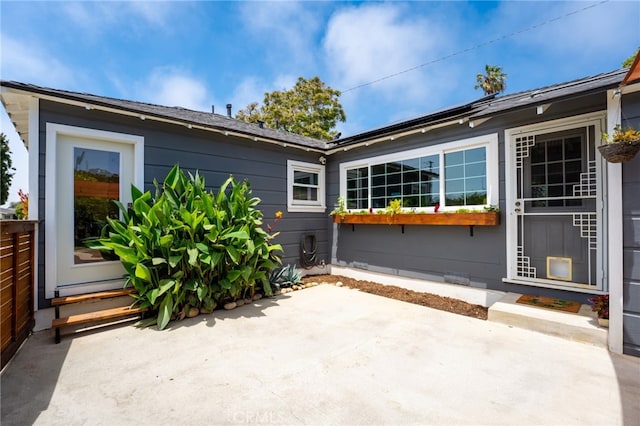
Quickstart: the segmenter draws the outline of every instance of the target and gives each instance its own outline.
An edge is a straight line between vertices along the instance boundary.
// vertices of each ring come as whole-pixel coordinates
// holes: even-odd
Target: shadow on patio
[[[170,335],[174,333],[183,333],[184,328],[199,326],[204,323],[209,327],[215,326],[217,322],[241,318],[255,318],[264,316],[263,310],[278,305],[278,300],[286,299],[290,296],[280,296],[280,298],[262,298],[244,309],[238,308],[231,311],[217,310],[212,315],[201,315],[195,318],[171,322],[165,330],[159,331],[154,327],[143,329],[135,329],[132,322],[103,326],[73,334],[64,335],[60,344],[54,344],[54,331],[50,329],[38,332],[29,337],[23,346],[2,372],[1,381],[1,425],[14,425],[35,424],[42,413],[52,409],[50,403],[55,392],[60,393],[63,400],[65,391],[73,393],[83,389],[69,389],[64,386],[65,381],[60,379],[62,374],[73,374],[74,366],[67,364],[67,355],[77,340],[89,339],[107,336],[111,333],[117,334],[123,328],[128,328],[132,338],[143,333],[149,337],[154,334]],[[126,350],[117,358],[112,358],[94,371],[87,371],[87,381],[97,374],[108,380],[122,380],[126,381],[126,377],[117,377],[111,374],[110,365],[116,359],[126,360]],[[71,404],[68,409],[63,406],[55,406],[55,415],[64,420],[70,414]],[[82,362],[82,359],[75,358],[69,362]],[[109,344],[108,337],[104,344]],[[57,387],[61,382],[63,387]]]

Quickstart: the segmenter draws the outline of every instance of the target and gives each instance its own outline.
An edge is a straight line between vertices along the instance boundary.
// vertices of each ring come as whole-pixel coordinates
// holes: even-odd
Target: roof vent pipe
[[[232,118],[232,105],[233,104],[229,103],[226,105],[227,113],[228,118]]]
[[[211,105],[211,113],[214,114],[215,114],[215,106],[213,105]]]
[[[264,128],[264,126],[265,122],[261,120],[258,120],[257,123],[259,128],[262,128],[260,129]]]

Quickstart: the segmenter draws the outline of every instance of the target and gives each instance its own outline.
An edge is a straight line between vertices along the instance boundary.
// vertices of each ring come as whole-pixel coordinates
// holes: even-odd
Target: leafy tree
[[[318,139],[333,140],[339,133],[334,129],[338,121],[346,122],[346,115],[338,99],[341,92],[328,86],[316,76],[308,80],[300,76],[294,87],[289,90],[265,93],[262,106],[257,102],[253,102],[235,115],[237,119],[253,123],[263,122],[267,127],[284,130],[293,133]]]
[[[640,52],[640,46],[636,51],[623,62],[622,65],[623,68],[627,68],[631,67],[635,59],[636,55],[638,55]]]
[[[501,67],[497,66],[487,65],[485,67],[485,74],[476,74],[477,84],[473,87],[476,89],[482,89],[485,95],[489,95],[502,92],[506,89],[506,82],[505,82],[507,75],[503,72]]]
[[[9,146],[9,141],[4,133],[0,133],[0,143],[1,147],[0,158],[1,167],[0,172],[0,205],[4,205],[7,200],[9,195],[9,190],[14,173],[15,168],[12,167],[11,152]]]

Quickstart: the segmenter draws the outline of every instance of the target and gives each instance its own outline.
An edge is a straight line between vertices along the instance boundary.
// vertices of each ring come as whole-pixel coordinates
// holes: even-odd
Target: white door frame
[[[110,142],[133,145],[133,184],[142,189],[144,182],[144,138],[140,136],[52,123],[46,123],[45,198],[45,267],[45,298],[52,298],[56,289],[58,289],[57,275],[57,246],[58,230],[56,214],[57,187],[56,178],[58,163],[56,156],[58,144],[60,136],[67,136],[85,139],[89,141]],[[60,295],[78,294],[109,289],[117,288],[122,286],[122,280],[106,281],[87,284],[81,284],[74,286],[65,286]],[[129,187],[120,190],[128,191]]]
[[[606,211],[605,201],[602,196],[596,199],[596,210],[598,214],[598,228],[601,233],[597,240],[599,257],[596,273],[596,277],[605,287],[600,291],[575,287],[558,286],[550,283],[528,281],[518,277],[516,273],[516,250],[515,237],[517,233],[517,216],[513,207],[515,203],[514,196],[517,183],[513,178],[516,174],[516,165],[514,161],[515,147],[512,141],[517,136],[528,133],[542,134],[588,126],[595,126],[596,146],[600,145],[600,132],[605,129],[606,111],[597,112],[537,123],[505,130],[505,181],[506,193],[505,215],[507,224],[506,241],[507,277],[502,281],[511,283],[560,289],[577,292],[594,293],[601,293],[606,292],[606,288],[604,254],[606,250],[606,229],[602,213]],[[606,173],[603,169],[603,160],[596,160],[599,193],[602,193]]]

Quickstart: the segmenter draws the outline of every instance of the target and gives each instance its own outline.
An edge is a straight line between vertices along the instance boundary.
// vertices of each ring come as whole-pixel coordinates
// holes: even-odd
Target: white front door
[[[516,132],[508,136],[510,169],[509,178],[511,182],[507,204],[509,251],[509,278],[530,285],[589,291],[603,291],[604,279],[603,263],[602,192],[601,161],[595,154],[595,147],[599,139],[601,124],[599,120],[588,120],[573,124],[547,123],[547,127],[534,128]]]
[[[141,186],[136,180],[136,155],[138,151],[135,141],[138,137],[73,128],[66,126],[51,125],[58,129],[48,133],[47,166],[47,214],[47,221],[52,220],[54,225],[45,226],[47,246],[47,295],[53,290],[62,290],[62,294],[80,293],[122,286],[122,278],[125,272],[118,259],[105,259],[101,253],[86,246],[85,240],[99,236],[107,217],[120,217],[120,212],[112,200],[118,200],[126,206],[130,201],[130,184]],[[52,160],[49,156],[55,157],[55,162],[49,170]]]

